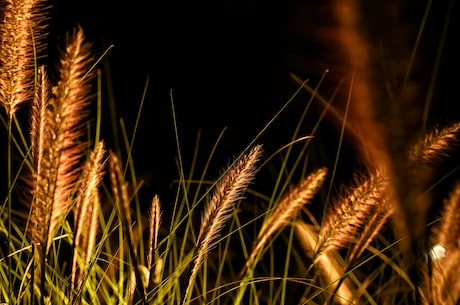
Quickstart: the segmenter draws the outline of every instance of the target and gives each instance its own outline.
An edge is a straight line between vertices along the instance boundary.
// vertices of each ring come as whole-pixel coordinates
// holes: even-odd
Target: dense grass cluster
[[[288,144],[269,156],[257,136],[212,183],[205,179],[212,152],[204,169],[185,170],[178,145],[179,178],[173,189],[175,202],[162,202],[158,195],[151,194],[151,202],[141,202],[138,192],[142,185],[137,179],[131,156],[132,143],[129,136],[124,137],[126,160],[106,145],[100,134],[102,97],[94,94],[100,81],[98,66],[81,26],[69,33],[59,54],[56,80],[49,79],[49,68],[41,63],[46,54],[47,5],[43,0],[8,0],[1,5],[0,52],[0,100],[3,110],[5,169],[0,208],[0,303],[5,304],[419,304],[458,304],[460,297],[460,183],[452,183],[435,217],[429,217],[429,211],[439,198],[431,192],[440,178],[434,172],[455,150],[460,124],[455,122],[428,132],[393,156],[395,145],[405,140],[389,132],[393,139],[382,138],[384,127],[371,114],[366,96],[371,93],[356,79],[359,107],[352,114],[338,112],[313,88],[300,80],[298,88],[312,94],[309,103],[318,102],[326,107],[309,134],[302,137],[302,117]],[[310,152],[324,115],[328,111],[338,120],[341,130],[350,134],[364,160],[350,182],[334,189],[335,168],[313,163]],[[257,175],[268,169],[275,174],[269,193],[258,192]],[[345,48],[359,39],[349,16],[343,20]],[[96,120],[88,120],[88,110],[93,102],[97,104]],[[260,131],[260,136],[276,121],[278,114]],[[147,214],[141,207],[150,206]]]

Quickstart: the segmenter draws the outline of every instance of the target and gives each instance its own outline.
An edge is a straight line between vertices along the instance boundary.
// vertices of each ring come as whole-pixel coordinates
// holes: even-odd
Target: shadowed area
[[[111,45],[115,45],[97,67],[102,70],[103,136],[113,146],[113,129],[108,114],[110,97],[116,103],[117,117],[123,117],[130,138],[144,92],[146,92],[133,151],[138,174],[146,183],[146,194],[158,193],[168,197],[171,180],[178,177],[176,162],[177,153],[170,98],[173,92],[179,137],[186,170],[190,166],[197,135],[201,131],[199,168],[205,161],[214,143],[223,129],[227,127],[209,173],[214,176],[229,157],[239,153],[284,104],[300,85],[289,76],[292,72],[302,80],[309,79],[309,85],[314,88],[325,70],[330,69],[318,92],[328,100],[343,79],[344,60],[333,39],[324,36],[322,30],[335,25],[326,1],[320,7],[313,1],[275,1],[264,3],[238,1],[205,3],[188,3],[184,1],[171,1],[152,4],[147,7],[139,1],[126,5],[105,1],[72,1],[52,1],[50,44],[50,58],[55,58],[57,44],[76,23],[81,23],[97,57],[102,55]],[[448,8],[447,4],[436,3],[431,6],[420,43],[415,72],[411,77],[419,98],[413,107],[424,107],[426,99],[430,99],[428,126],[458,119],[456,86],[459,63],[453,30],[458,27],[458,7],[454,5],[450,18],[447,32],[442,32]],[[402,12],[393,12],[390,5],[385,13],[394,18],[375,18],[382,3],[362,7],[362,27],[375,51],[377,65],[381,56],[379,47],[384,39],[402,48],[394,50],[389,54],[407,56],[416,40],[417,32],[426,4],[415,4],[411,1]],[[311,95],[302,91],[260,140],[268,151],[273,151],[289,142],[302,111]],[[333,161],[341,126],[334,115],[326,114],[321,130],[321,137],[316,138],[326,149],[320,153],[328,163]],[[302,134],[307,136],[325,106],[314,100]],[[343,85],[335,105],[339,111],[344,109],[348,88]],[[353,158],[355,148],[344,146],[343,158]],[[440,42],[444,42],[442,51],[437,48]],[[406,40],[395,37],[399,32]],[[382,87],[391,86],[382,80]],[[397,61],[388,64],[401,65]]]

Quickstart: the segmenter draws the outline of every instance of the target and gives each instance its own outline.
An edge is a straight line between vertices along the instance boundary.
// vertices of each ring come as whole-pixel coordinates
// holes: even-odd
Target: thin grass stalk
[[[340,304],[349,304],[354,301],[356,295],[349,279],[346,279],[341,282],[345,272],[343,265],[336,258],[337,253],[330,251],[332,252],[323,253],[315,256],[315,252],[318,247],[318,231],[312,226],[298,220],[295,225],[296,230],[296,234],[300,242],[300,244],[309,258],[316,261],[311,266],[318,270],[326,288],[335,295],[334,300]],[[342,285],[338,285],[340,281]]]
[[[319,88],[323,81],[327,73],[327,70],[322,76],[309,99],[307,104],[302,113],[301,118],[292,137],[291,143],[294,143],[302,127],[301,123],[304,119],[309,109],[315,98]],[[276,200],[275,198],[276,194],[284,192],[290,180],[288,178],[285,186],[284,184],[280,191],[277,190],[282,186],[281,180],[284,176],[280,174],[277,178],[270,202],[275,202]],[[288,145],[285,160],[288,160],[293,150],[293,145]],[[281,167],[279,171],[281,173],[285,171],[287,166],[287,162],[283,162]],[[301,86],[299,90],[306,86],[307,81],[305,81],[300,83]],[[316,127],[319,126],[320,119],[319,117],[318,123],[313,129],[312,135],[316,131]],[[308,140],[304,147],[306,147],[310,140]],[[297,160],[301,160],[299,155]],[[325,110],[324,112],[320,117],[325,114]],[[291,98],[294,98],[297,93]]]
[[[94,205],[91,211],[91,217],[89,221],[90,225],[88,235],[86,249],[86,253],[84,253],[85,261],[85,271],[82,276],[80,287],[80,292],[85,284],[86,292],[90,294],[88,295],[91,300],[95,294],[94,290],[98,287],[98,286],[94,280],[94,274],[98,274],[92,271],[92,269],[94,266],[97,258],[96,254],[99,253],[98,249],[96,246],[96,240],[100,227],[99,216],[100,212],[100,208],[101,202],[100,203],[99,193],[94,199]]]
[[[173,122],[175,132],[176,146],[178,153],[178,159],[177,159],[179,174],[178,187],[176,190],[174,204],[172,211],[171,220],[169,226],[169,233],[166,238],[166,248],[164,253],[162,256],[168,266],[169,273],[176,275],[177,272],[172,271],[171,265],[175,262],[180,262],[187,259],[185,250],[187,239],[184,238],[181,246],[178,246],[180,250],[179,252],[180,260],[175,256],[176,246],[176,231],[179,227],[181,223],[187,219],[191,220],[190,206],[188,196],[188,187],[185,181],[184,170],[182,162],[182,155],[179,143],[179,139],[174,102],[173,93],[170,89],[170,98]],[[184,232],[184,236],[187,236],[192,222],[188,221],[186,224]],[[180,295],[180,288],[173,285],[175,294]],[[187,208],[186,218],[181,218],[184,208]],[[192,237],[195,242],[196,240],[194,231],[192,231]],[[180,199],[181,193],[184,194],[182,204]],[[192,172],[190,175],[193,173],[194,163],[192,163]],[[167,259],[172,257],[175,258],[169,260]],[[166,269],[162,269],[162,273]]]
[[[183,190],[184,194],[183,200],[184,199],[187,210],[187,216],[189,219],[185,229],[187,234],[190,229],[190,224],[192,224],[192,220],[191,215],[192,215],[191,208],[188,196],[187,187],[185,180],[184,168],[182,158],[182,154],[179,141],[178,122],[177,124],[175,105],[173,91],[171,88],[170,93],[170,97],[171,107],[173,122],[175,136],[175,140],[178,157],[177,162],[178,160],[178,165],[180,180],[180,185]],[[192,229],[191,232],[193,240],[197,240],[195,233]],[[183,244],[185,246],[185,240]],[[181,209],[183,208],[181,205]],[[184,251],[180,252],[183,253]],[[178,191],[179,193],[179,188]]]
[[[443,24],[442,29],[440,33],[440,38],[436,50],[436,54],[434,58],[433,68],[430,72],[430,78],[427,91],[425,95],[424,108],[422,119],[423,126],[426,126],[427,124],[430,113],[432,103],[435,99],[434,100],[435,93],[435,89],[439,80],[439,72],[440,72],[445,49],[444,48],[446,44],[449,31],[450,31],[452,17],[455,16],[454,11],[455,1],[449,1],[448,4],[445,15],[443,17]],[[427,19],[431,12],[431,6],[432,2],[430,1],[426,4],[425,13]],[[426,20],[423,20],[420,26],[420,36],[424,28]],[[414,49],[414,59],[416,54]],[[425,133],[425,129],[421,131]],[[408,71],[408,76],[411,71]]]
[[[259,159],[262,153],[262,145],[255,145],[248,154],[243,156],[238,160],[226,171],[221,179],[216,185],[210,200],[207,204],[203,215],[197,242],[198,249],[197,254],[187,286],[182,304],[186,304],[189,300],[191,296],[191,290],[194,284],[197,273],[202,264],[207,253],[215,246],[214,241],[219,237],[221,229],[225,223],[232,214],[231,210],[234,202],[241,199],[241,194],[254,177],[255,171],[255,165]]]
[[[131,275],[131,267],[127,272],[125,269],[124,255],[125,249],[124,244],[126,239],[128,242],[128,248],[132,248],[131,214],[130,211],[128,193],[128,183],[124,180],[123,169],[117,155],[113,151],[109,151],[109,174],[111,186],[110,188],[113,194],[113,199],[118,216],[120,227],[118,227],[118,253],[109,252],[113,254],[112,260],[118,260],[119,264],[118,265],[119,282],[116,290],[118,295],[118,299],[120,300],[124,299],[123,291],[125,291],[123,284],[123,279],[126,273],[127,274]],[[126,295],[131,294],[131,287],[128,285]],[[129,251],[136,251],[136,248]],[[135,268],[135,264],[132,268]],[[130,283],[129,278],[128,281]]]
[[[223,128],[215,141],[211,150],[207,156],[208,156],[200,177],[199,177],[198,181],[206,181],[206,175],[212,160],[219,145],[222,139],[227,128]],[[198,151],[200,139],[201,131],[199,131],[197,135],[197,139],[195,143],[195,149],[193,157],[193,163],[190,170],[189,175],[189,179],[192,180],[193,175],[198,155]],[[198,183],[195,191],[195,195],[192,201],[194,203],[200,202],[202,198],[199,198],[200,194],[201,194],[200,190],[205,185],[202,183]],[[207,191],[203,197],[208,195]]]
[[[209,298],[211,300],[219,299],[218,295],[221,295],[223,289],[225,289],[225,276],[232,278],[236,278],[234,270],[236,270],[230,260],[224,259],[219,262],[215,272],[216,276],[215,280],[213,282],[213,288],[210,290],[211,294]],[[238,212],[239,207],[237,205],[233,210],[231,221],[229,227],[229,231],[232,232],[234,228],[236,228],[236,232],[241,235],[241,227],[240,222],[238,218]],[[218,255],[225,258],[229,252],[232,248],[231,239],[227,237],[223,246],[219,246],[219,251]],[[205,290],[202,289],[204,294]],[[223,271],[227,270],[227,273]],[[245,251],[242,249],[243,253]],[[225,266],[227,269],[224,269]]]
[[[291,256],[293,252],[292,249],[293,247],[292,242],[294,238],[295,231],[295,227],[291,225],[290,229],[289,238],[287,245],[286,252],[286,258],[284,262],[283,261],[284,267],[283,276],[281,282],[281,293],[279,305],[283,305],[285,304],[287,288],[288,281],[287,281],[290,264]],[[273,261],[270,265],[274,266],[277,264]],[[271,272],[272,275],[275,272]],[[274,257],[274,255],[271,256]]]
[[[11,194],[13,186],[11,182],[12,176],[12,166],[11,162],[12,154],[11,146],[12,130],[12,118],[11,114],[8,123],[7,158],[7,193],[8,191],[7,198],[8,204],[7,235],[8,233],[7,242],[7,253],[8,275],[8,294],[9,298],[12,298],[11,293],[12,295],[12,283],[13,283],[11,271],[12,269],[12,259],[8,253],[13,252],[14,248],[11,244],[12,228],[11,220],[12,202],[12,194]]]
[[[132,157],[132,149],[134,144],[134,140],[141,114],[146,92],[148,85],[148,78],[144,88],[144,94],[141,100],[141,103],[137,112],[137,116],[133,134],[130,139],[128,135],[126,127],[123,118],[120,118],[120,127],[124,142],[127,153],[127,161],[125,167],[123,171],[123,176],[126,176],[128,169],[130,172],[130,183],[132,190],[130,195],[129,202],[134,201],[134,205],[135,209],[134,214],[136,218],[135,226],[136,228],[133,227],[133,232],[143,232],[143,220],[142,213],[140,208],[141,204],[139,200],[138,192],[144,182],[142,180],[138,182],[135,171],[134,161]],[[138,245],[137,254],[139,262],[145,263],[145,251],[143,242],[138,242],[139,238],[142,234],[137,233],[132,235],[134,243]],[[143,268],[146,266],[138,265],[139,268]]]
[[[134,290],[138,291],[141,298],[141,302],[145,305],[147,301],[145,289],[142,284],[143,282],[143,276],[139,268],[140,264],[132,230],[132,220],[131,220],[128,191],[128,184],[124,179],[124,177],[122,165],[119,159],[113,151],[110,151],[109,166],[110,180],[116,206],[118,210],[122,225],[122,231],[124,234],[127,241],[129,254],[131,259],[131,266],[128,274],[128,291],[130,302],[132,302],[132,297],[134,297]],[[123,244],[122,240],[120,240],[120,245]],[[122,250],[123,246],[120,246]]]

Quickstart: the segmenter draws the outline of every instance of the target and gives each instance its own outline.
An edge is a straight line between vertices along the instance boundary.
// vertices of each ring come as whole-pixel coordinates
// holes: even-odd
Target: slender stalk
[[[135,286],[134,288],[138,288],[142,300],[142,304],[147,304],[146,294],[145,289],[142,285],[142,280],[143,276],[139,268],[140,263],[139,260],[136,246],[134,243],[133,233],[131,228],[132,222],[130,213],[127,183],[124,179],[123,171],[121,163],[116,155],[113,151],[110,151],[109,166],[110,178],[114,195],[114,199],[119,212],[122,224],[122,229],[127,240],[130,255],[132,260],[131,264]]]
[[[12,189],[11,177],[12,173],[11,162],[12,162],[11,158],[12,153],[11,149],[12,127],[12,118],[13,114],[11,112],[8,122],[8,128],[7,151],[7,180],[8,202],[8,235],[7,239],[8,247],[7,255],[8,275],[8,296],[11,301],[12,299],[12,286],[13,284],[11,270],[12,272],[12,258],[9,254],[13,252],[12,242],[11,238],[12,228],[11,224],[12,220],[11,218],[12,206],[12,195],[11,197]]]

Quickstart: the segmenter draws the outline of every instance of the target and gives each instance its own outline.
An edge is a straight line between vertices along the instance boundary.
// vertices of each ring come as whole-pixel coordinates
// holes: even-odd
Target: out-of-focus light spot
[[[446,254],[446,249],[444,246],[437,244],[432,247],[430,251],[430,254],[433,260],[437,260],[445,258]]]

